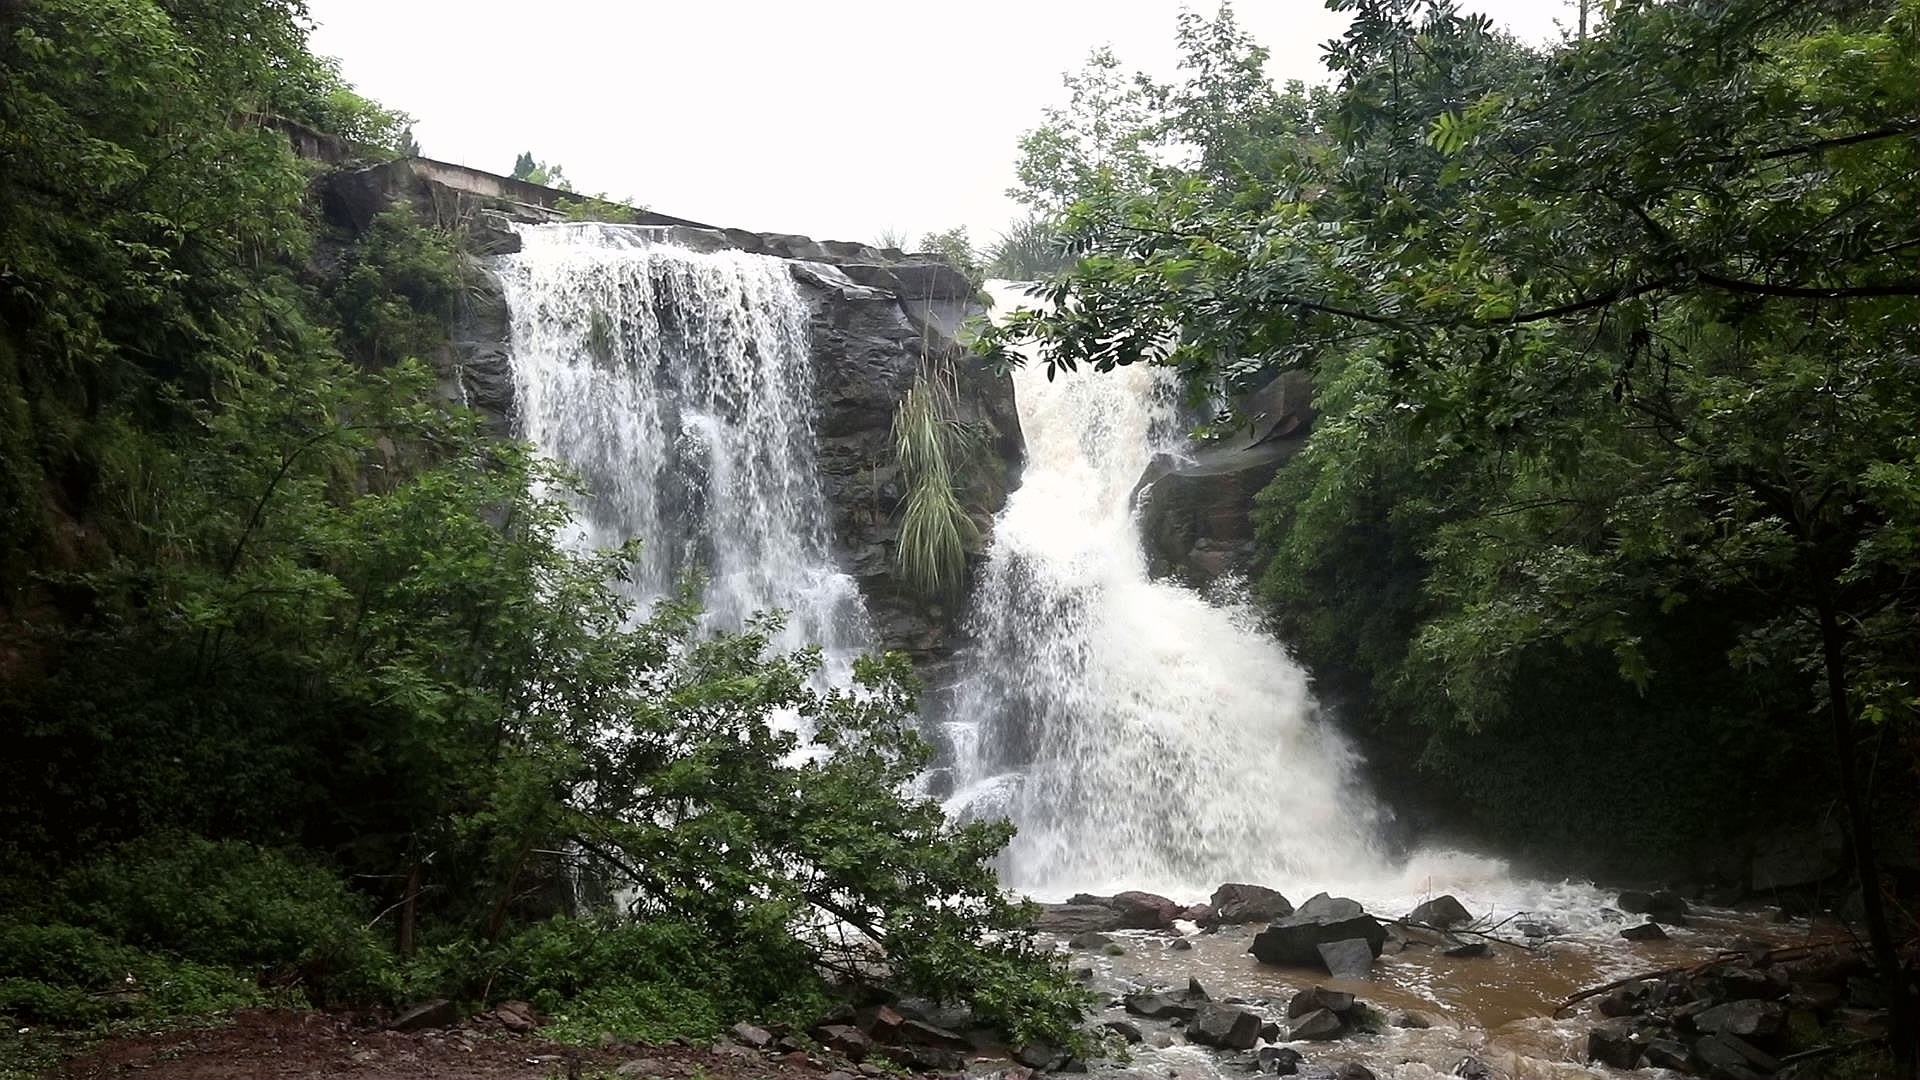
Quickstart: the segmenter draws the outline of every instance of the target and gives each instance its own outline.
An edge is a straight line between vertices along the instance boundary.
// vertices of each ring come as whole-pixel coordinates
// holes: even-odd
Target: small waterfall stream
[[[754,613],[778,609],[788,612],[781,647],[822,646],[829,678],[871,641],[856,583],[835,564],[815,462],[811,363],[806,336],[807,309],[782,260],[737,252],[697,253],[654,242],[642,228],[579,223],[525,229],[522,251],[496,264],[512,314],[512,348],[520,435],[582,477],[587,493],[575,502],[582,543],[608,547],[638,537],[644,544],[626,589],[641,607],[673,591],[688,572],[703,574],[707,624],[736,630]]]

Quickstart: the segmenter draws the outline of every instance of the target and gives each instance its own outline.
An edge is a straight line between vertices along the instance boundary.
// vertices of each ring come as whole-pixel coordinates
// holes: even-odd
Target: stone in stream
[[[1696,1040],[1693,1047],[1693,1055],[1708,1074],[1721,1080],[1756,1080],[1761,1074],[1753,1069],[1744,1056],[1723,1040],[1713,1035],[1708,1035]]]
[[[1300,1017],[1319,1009],[1323,1009],[1342,1016],[1351,1011],[1357,1003],[1354,994],[1328,989],[1320,985],[1295,993],[1289,1004],[1287,1015],[1289,1019]]]
[[[1645,1062],[1650,1066],[1683,1073],[1696,1072],[1696,1064],[1691,1050],[1683,1043],[1670,1039],[1653,1039],[1648,1042],[1644,1051]]]
[[[1253,1048],[1258,1041],[1262,1022],[1258,1015],[1248,1010],[1231,1006],[1208,1004],[1202,1006],[1186,1026],[1185,1035],[1190,1042],[1230,1050],[1244,1050]]]
[[[1643,924],[1622,929],[1619,933],[1620,937],[1626,940],[1636,942],[1659,941],[1667,940],[1668,936],[1656,922],[1650,921]]]
[[[1336,898],[1322,892],[1313,896],[1291,914],[1295,917],[1325,922],[1354,918],[1365,914],[1364,909],[1357,901],[1345,897]]]
[[[1163,896],[1139,891],[1130,891],[1117,894],[1108,901],[1108,906],[1118,914],[1121,920],[1121,929],[1167,929],[1184,910],[1182,906]]]
[[[1197,1005],[1185,1003],[1159,992],[1140,992],[1126,995],[1122,1003],[1127,1013],[1149,1019],[1169,1020],[1190,1018],[1197,1010]]]
[[[1339,1016],[1326,1009],[1317,1009],[1300,1017],[1289,1025],[1288,1036],[1290,1040],[1326,1040],[1336,1038],[1344,1032],[1345,1028]]]
[[[1487,1064],[1476,1057],[1468,1056],[1455,1063],[1449,1074],[1462,1080],[1493,1080],[1493,1073]]]
[[[1365,913],[1352,900],[1334,900],[1321,893],[1291,916],[1274,922],[1254,937],[1249,950],[1262,963],[1284,966],[1323,968],[1324,963],[1318,949],[1321,944],[1358,938],[1366,942],[1372,956],[1378,957],[1385,945],[1386,931],[1378,921]]]
[[[1122,918],[1111,908],[1103,905],[1069,903],[1065,904],[1043,904],[1033,924],[1038,931],[1062,935],[1073,935],[1122,929]]]
[[[1333,1080],[1376,1080],[1375,1075],[1363,1064],[1356,1062],[1346,1062],[1336,1068],[1333,1072]]]
[[[1014,1050],[1013,1055],[1015,1061],[1032,1069],[1042,1072],[1060,1071],[1068,1062],[1071,1056],[1067,1051],[1044,1040],[1034,1039],[1022,1044]]]
[[[1751,999],[1744,999],[1713,1006],[1693,1016],[1693,1025],[1700,1032],[1711,1034],[1728,1034],[1745,1039],[1769,1039],[1778,1034],[1785,1024],[1786,1009],[1778,1003]]]
[[[1432,1028],[1432,1021],[1423,1014],[1409,1010],[1396,1013],[1390,1024],[1397,1028],[1422,1030]]]
[[[1626,1070],[1637,1068],[1644,1048],[1639,1026],[1615,1019],[1592,1029],[1587,1040],[1586,1055],[1587,1061],[1597,1061],[1614,1068]]]
[[[1318,944],[1317,949],[1328,972],[1335,977],[1348,978],[1363,978],[1367,976],[1375,955],[1367,940],[1356,938]]]
[[[1463,958],[1482,957],[1488,954],[1490,948],[1485,941],[1477,941],[1459,944],[1448,948],[1443,951],[1443,955],[1453,958]]]
[[[1448,894],[1424,902],[1416,907],[1405,919],[1409,922],[1418,923],[1444,930],[1473,922],[1473,916],[1456,897]]]
[[[1191,1004],[1196,1004],[1210,1002],[1212,999],[1202,984],[1196,978],[1190,977],[1189,983],[1184,995],[1186,1001]]]
[[[1257,1051],[1255,1061],[1259,1071],[1271,1075],[1288,1076],[1295,1075],[1299,1070],[1303,1056],[1297,1051],[1287,1047],[1265,1046]]]
[[[1113,943],[1113,939],[1102,933],[1090,931],[1073,934],[1067,941],[1068,949],[1090,951],[1100,949],[1107,945]]]
[[[1206,926],[1236,925],[1258,922],[1269,922],[1295,914],[1293,906],[1284,895],[1270,888],[1249,884],[1227,883],[1215,890],[1208,905],[1209,913],[1200,923]]]
[[[1102,1026],[1107,1030],[1119,1036],[1128,1044],[1136,1044],[1141,1042],[1144,1036],[1139,1026],[1129,1021],[1116,1019],[1105,1021]]]
[[[1631,890],[1622,892],[1618,899],[1618,906],[1622,911],[1632,914],[1646,914],[1651,921],[1672,925],[1685,925],[1688,908],[1684,899],[1675,891],[1669,889],[1650,892]]]
[[[1169,942],[1166,947],[1166,951],[1191,951],[1194,947],[1193,943],[1185,937],[1181,937]]]

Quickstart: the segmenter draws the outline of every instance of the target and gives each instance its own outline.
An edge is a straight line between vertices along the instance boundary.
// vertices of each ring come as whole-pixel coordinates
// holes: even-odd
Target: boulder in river
[[[1693,1025],[1700,1032],[1714,1034],[1727,1034],[1746,1039],[1766,1040],[1776,1036],[1785,1025],[1786,1009],[1778,1003],[1753,999],[1746,999],[1728,1002],[1710,1007],[1693,1016]]]
[[[1625,928],[1620,931],[1620,937],[1629,941],[1640,942],[1668,940],[1668,936],[1656,922],[1650,921],[1643,924]]]
[[[1368,974],[1375,955],[1368,941],[1361,938],[1354,938],[1321,943],[1316,947],[1323,964],[1331,975],[1342,978],[1365,978]]]
[[[1179,1000],[1170,995],[1156,992],[1142,992],[1125,995],[1122,1002],[1125,1012],[1148,1019],[1166,1020],[1190,1018],[1197,1011],[1198,1005]]]
[[[1111,898],[1108,904],[1121,918],[1121,929],[1166,929],[1185,911],[1182,906],[1163,896],[1139,891],[1130,891],[1120,893]]]
[[[1444,930],[1473,922],[1473,916],[1458,899],[1449,893],[1426,901],[1417,906],[1407,917],[1408,922],[1418,923]]]
[[[1336,900],[1323,894],[1309,901],[1291,916],[1276,921],[1254,938],[1249,950],[1261,962],[1275,965],[1317,968],[1326,967],[1318,947],[1324,943],[1360,939],[1366,942],[1372,956],[1377,957],[1384,947],[1386,932],[1383,926],[1351,900]]]
[[[1586,1056],[1589,1061],[1597,1061],[1613,1068],[1628,1070],[1637,1068],[1644,1049],[1644,1042],[1638,1025],[1629,1021],[1613,1020],[1591,1030],[1587,1039]]]
[[[1358,1003],[1353,994],[1329,989],[1320,985],[1295,993],[1289,1004],[1287,1014],[1290,1019],[1300,1017],[1316,1010],[1323,1009],[1342,1016],[1351,1011]]]
[[[1622,892],[1618,899],[1618,906],[1622,911],[1632,914],[1644,914],[1652,921],[1670,925],[1685,925],[1688,908],[1684,898],[1670,888],[1651,892],[1631,890]]]
[[[1113,939],[1102,933],[1090,931],[1075,934],[1068,939],[1067,944],[1068,948],[1075,950],[1091,951],[1098,950],[1113,943]]]
[[[1233,925],[1260,922],[1269,922],[1295,914],[1293,906],[1279,891],[1259,885],[1227,883],[1215,890],[1207,907],[1211,910],[1201,924],[1210,926]]]
[[[1444,950],[1444,955],[1453,958],[1463,958],[1482,957],[1488,954],[1490,950],[1486,942],[1482,941],[1473,941],[1452,946]]]
[[[1339,1016],[1326,1009],[1316,1009],[1296,1019],[1289,1025],[1288,1036],[1291,1040],[1327,1040],[1339,1037],[1345,1031],[1345,1026]]]
[[[1076,935],[1084,933],[1094,933],[1122,929],[1121,916],[1111,908],[1100,904],[1043,904],[1034,924],[1038,931],[1062,935]]]
[[[1185,1033],[1189,1041],[1203,1045],[1232,1050],[1244,1050],[1253,1048],[1259,1040],[1259,1033],[1262,1026],[1261,1018],[1252,1011],[1234,1006],[1208,1004],[1201,1006],[1186,1026]]]
[[[1273,1075],[1288,1076],[1294,1075],[1298,1072],[1303,1056],[1297,1051],[1287,1047],[1267,1046],[1257,1050],[1255,1062],[1260,1072]]]

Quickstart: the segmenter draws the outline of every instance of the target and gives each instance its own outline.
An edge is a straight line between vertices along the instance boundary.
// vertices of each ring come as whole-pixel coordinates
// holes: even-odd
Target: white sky
[[[891,0],[553,0],[509,5],[490,0],[309,0],[315,52],[340,58],[344,76],[362,92],[416,118],[415,134],[426,155],[504,174],[521,150],[560,165],[578,190],[637,201],[653,210],[722,226],[869,242],[889,228],[916,240],[927,231],[966,224],[977,246],[989,243],[1020,209],[1002,194],[1011,183],[1017,138],[1038,123],[1042,106],[1065,101],[1060,79],[1098,45],[1110,44],[1124,65],[1174,75],[1174,27],[1183,0]],[[1271,50],[1274,79],[1321,79],[1320,48],[1344,23],[1317,0],[1239,0],[1234,11],[1241,26]],[[1573,19],[1570,0],[1465,0],[1526,40],[1548,40]],[[1198,0],[1190,6],[1211,15],[1216,0]]]

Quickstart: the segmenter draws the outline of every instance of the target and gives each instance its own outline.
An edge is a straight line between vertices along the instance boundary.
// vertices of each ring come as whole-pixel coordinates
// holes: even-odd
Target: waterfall
[[[1040,896],[1141,887],[1177,896],[1204,895],[1223,880],[1256,882],[1285,888],[1366,877],[1380,863],[1373,835],[1380,812],[1354,779],[1356,759],[1348,745],[1320,720],[1307,675],[1279,643],[1257,630],[1251,610],[1215,604],[1169,581],[1151,581],[1134,522],[1132,492],[1155,453],[1174,445],[1171,374],[1145,365],[1048,379],[1038,364],[1016,372],[1016,395],[1029,454],[1022,480],[997,522],[970,626],[976,641],[952,698],[945,734],[954,756],[952,813],[1009,817],[1021,830],[1003,859],[1005,883]],[[1001,289],[999,308],[1018,305],[1018,293]]]
[[[501,258],[496,266],[510,310],[518,428],[522,437],[581,477],[585,491],[573,497],[578,543],[610,547],[638,537],[643,545],[625,588],[640,609],[673,591],[689,571],[704,576],[705,623],[714,629],[737,630],[754,613],[780,608],[789,614],[779,646],[821,645],[830,677],[867,644],[870,636],[856,583],[835,565],[815,459],[812,370],[806,335],[808,309],[782,260],[736,252],[698,253],[654,242],[646,229],[582,223],[524,229],[522,252]]]

